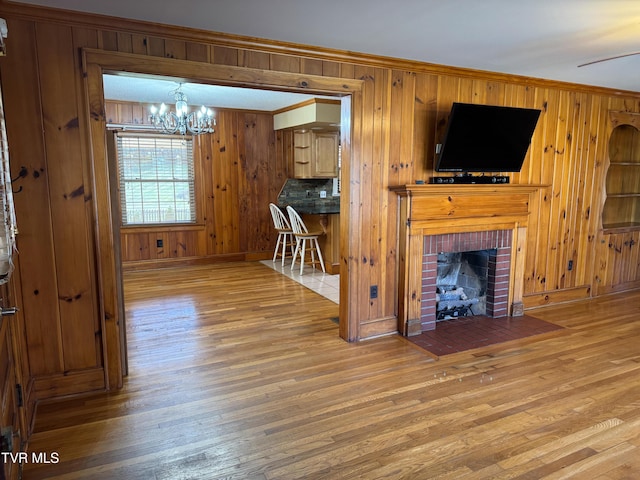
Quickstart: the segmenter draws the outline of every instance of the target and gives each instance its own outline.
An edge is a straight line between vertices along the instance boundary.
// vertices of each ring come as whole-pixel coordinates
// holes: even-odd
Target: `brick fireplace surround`
[[[487,303],[492,303],[489,316],[520,316],[524,314],[523,297],[527,228],[530,211],[531,195],[542,186],[536,185],[514,184],[491,185],[477,184],[422,184],[396,186],[389,189],[398,195],[398,331],[405,336],[419,335],[422,331],[435,328],[436,309],[435,302],[435,288],[437,272],[437,253],[473,251],[497,248],[498,252],[495,259],[495,272],[492,276],[496,286],[492,301],[487,298]]]
[[[424,236],[421,302],[421,325],[422,331],[434,330],[436,326],[436,296],[437,262],[438,253],[452,253],[496,249],[496,254],[489,255],[489,269],[488,273],[486,315],[495,318],[508,316],[508,302],[511,264],[512,230],[494,230],[492,231],[470,232]]]

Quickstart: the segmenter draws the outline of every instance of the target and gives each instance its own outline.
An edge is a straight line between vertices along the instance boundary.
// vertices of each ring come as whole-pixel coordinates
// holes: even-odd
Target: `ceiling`
[[[432,63],[640,92],[640,55],[633,55],[580,67],[579,65],[614,56],[640,52],[640,0],[634,0],[407,0],[392,2],[385,0],[233,0],[183,0],[179,2],[162,0],[19,0],[19,2],[182,26],[281,41]]]
[[[256,89],[192,83],[181,83],[169,80],[165,77],[110,75],[104,74],[103,79],[104,91],[106,100],[114,100],[149,103],[159,103],[174,104],[174,92],[179,87],[186,96],[189,104],[196,107],[203,105],[210,107],[273,112],[292,105],[298,104],[313,98],[332,98],[322,96]]]

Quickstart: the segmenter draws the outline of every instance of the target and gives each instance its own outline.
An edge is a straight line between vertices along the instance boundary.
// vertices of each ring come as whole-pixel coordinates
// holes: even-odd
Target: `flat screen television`
[[[461,103],[455,102],[452,106],[445,135],[436,161],[435,170],[439,172],[520,172],[540,114],[540,110],[534,109]]]

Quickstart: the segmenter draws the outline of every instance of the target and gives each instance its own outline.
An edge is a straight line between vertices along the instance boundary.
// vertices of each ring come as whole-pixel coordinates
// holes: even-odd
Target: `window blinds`
[[[196,221],[193,148],[192,138],[177,136],[118,133],[117,138],[118,165],[120,192],[120,200],[123,226],[131,225],[192,223]]]

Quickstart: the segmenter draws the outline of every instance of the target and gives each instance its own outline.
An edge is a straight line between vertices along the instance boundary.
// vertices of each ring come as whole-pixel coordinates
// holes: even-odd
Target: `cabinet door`
[[[312,172],[313,177],[324,178],[332,178],[337,176],[338,172],[338,136],[337,132],[322,132],[314,134],[314,160],[312,164],[313,171]]]
[[[310,178],[312,175],[312,169],[311,165],[312,161],[312,132],[308,130],[294,131],[294,178]]]

